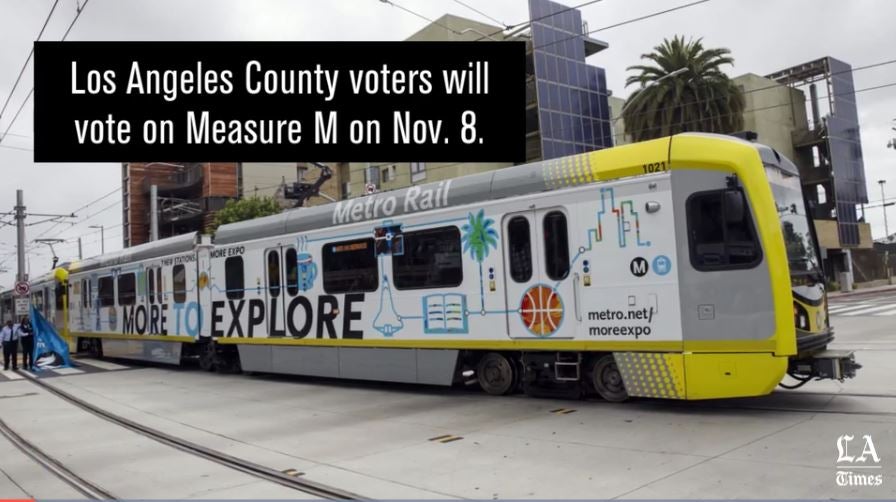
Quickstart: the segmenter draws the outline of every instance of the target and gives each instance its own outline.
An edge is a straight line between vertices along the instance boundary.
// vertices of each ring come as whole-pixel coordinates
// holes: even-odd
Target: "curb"
[[[881,293],[896,292],[896,285],[891,286],[883,287],[878,289],[876,288],[872,290],[855,290],[851,292],[846,293],[836,292],[829,293],[828,296],[830,298],[847,298],[855,296],[864,296],[876,294]]]

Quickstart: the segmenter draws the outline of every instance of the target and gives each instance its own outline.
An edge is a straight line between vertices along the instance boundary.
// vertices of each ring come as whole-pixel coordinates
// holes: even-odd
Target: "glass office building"
[[[605,69],[585,63],[585,58],[607,47],[605,43],[587,36],[587,27],[583,24],[580,11],[549,0],[530,0],[532,73],[529,78],[530,100],[527,111],[527,158],[549,159],[613,146]],[[530,101],[534,90],[535,102]]]

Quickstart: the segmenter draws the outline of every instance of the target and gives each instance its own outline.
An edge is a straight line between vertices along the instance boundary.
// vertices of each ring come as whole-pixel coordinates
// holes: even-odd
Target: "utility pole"
[[[885,229],[885,242],[888,241],[890,235],[888,226],[887,211],[887,207],[884,189],[885,184],[887,180],[879,180],[878,182],[881,188],[882,199],[882,207],[884,219]]]
[[[92,225],[88,227],[91,228],[99,228],[101,236],[100,240],[101,244],[101,254],[104,254],[104,226],[102,225]]]
[[[81,237],[78,237],[78,259],[81,260],[83,259],[82,248],[82,241]]]
[[[26,267],[25,244],[25,219],[26,217],[23,193],[23,189],[17,189],[16,194],[16,205],[14,209],[17,231],[17,281],[28,281],[28,273]],[[51,218],[51,221],[61,218],[74,218],[77,216],[73,213],[67,215],[55,214],[46,214],[32,213],[32,216],[42,216]]]
[[[150,188],[150,241],[154,241],[158,240],[158,196],[157,185],[153,184]]]
[[[25,215],[25,208],[23,200],[23,190],[17,188],[16,197],[15,216],[17,228],[17,281],[23,281],[27,280],[27,274],[25,270],[25,227],[24,223]]]

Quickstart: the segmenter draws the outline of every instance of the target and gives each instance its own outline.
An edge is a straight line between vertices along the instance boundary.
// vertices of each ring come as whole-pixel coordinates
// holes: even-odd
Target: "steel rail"
[[[325,499],[338,500],[367,500],[368,498],[345,490],[312,481],[291,476],[277,470],[188,441],[120,416],[96,406],[35,377],[29,377],[28,381],[48,392],[94,415],[163,444],[258,478]]]
[[[17,448],[51,473],[83,495],[90,499],[97,500],[117,500],[117,498],[109,492],[77,475],[63,464],[20,435],[0,418],[0,433]]]

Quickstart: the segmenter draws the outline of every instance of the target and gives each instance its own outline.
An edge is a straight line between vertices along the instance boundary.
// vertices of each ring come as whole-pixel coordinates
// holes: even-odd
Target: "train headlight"
[[[805,308],[795,302],[794,303],[794,310],[795,322],[796,328],[807,331],[810,329],[809,322],[810,324],[810,318]]]

